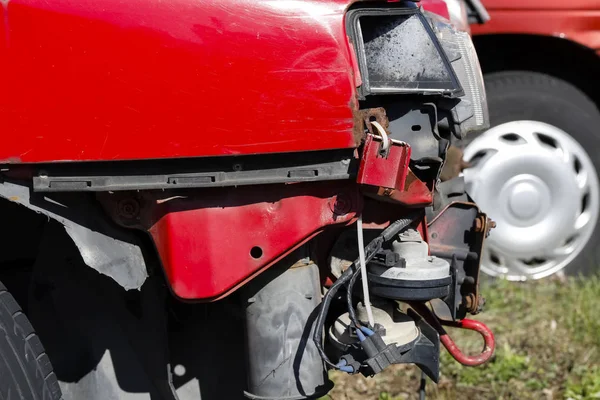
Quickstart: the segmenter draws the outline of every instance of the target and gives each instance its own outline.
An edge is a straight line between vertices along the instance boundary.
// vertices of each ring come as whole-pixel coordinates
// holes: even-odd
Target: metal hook
[[[424,303],[411,303],[411,307],[416,311],[438,332],[441,342],[454,359],[465,366],[477,366],[486,362],[492,357],[495,347],[495,339],[492,331],[483,323],[479,321],[469,319],[465,319],[457,321],[440,321]],[[458,347],[446,331],[442,325],[465,329],[473,330],[481,334],[484,340],[484,347],[480,354],[472,356],[465,355]]]

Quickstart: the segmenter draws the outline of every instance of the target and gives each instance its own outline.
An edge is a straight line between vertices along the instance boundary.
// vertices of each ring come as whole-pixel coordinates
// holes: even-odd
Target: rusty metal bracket
[[[383,127],[386,133],[390,134],[389,127],[389,120],[387,116],[385,108],[381,107],[356,110],[353,112],[354,118],[354,136],[357,147],[366,139],[368,132],[372,135],[378,135],[377,131],[371,123],[371,121],[376,121]]]
[[[475,315],[480,311],[485,300],[479,294],[479,275],[481,254],[485,238],[494,223],[472,202],[453,202],[447,206],[428,224],[429,242],[431,254],[448,260],[451,264],[454,287],[449,297],[444,300],[450,309],[453,319],[463,319],[467,312]]]
[[[360,110],[358,112],[366,128],[370,134],[377,135],[377,131],[376,130],[371,123],[372,119],[378,122],[389,134],[389,121],[387,117],[386,110],[382,107],[373,108]]]

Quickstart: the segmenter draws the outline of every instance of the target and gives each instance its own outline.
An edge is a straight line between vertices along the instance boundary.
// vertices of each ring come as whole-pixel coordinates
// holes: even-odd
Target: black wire
[[[425,400],[426,398],[426,376],[424,372],[422,370],[421,374],[421,378],[419,392],[419,399],[421,400]]]
[[[347,308],[348,308],[349,318],[352,323],[356,328],[360,328],[361,324],[357,321],[356,313],[353,306],[353,288],[355,283],[360,277],[360,269],[358,269],[353,275],[351,279],[348,284],[346,296]]]
[[[377,241],[377,248],[365,259],[365,263],[368,263],[376,254],[382,246],[384,242],[391,239],[401,230],[407,227],[414,221],[416,216],[414,214],[412,217],[400,219],[391,224],[386,228],[382,232],[374,241],[370,242],[368,247],[376,241]],[[353,295],[353,289],[356,282],[361,276],[359,267],[350,280],[348,284],[346,301],[350,320],[358,329],[361,325],[357,319],[352,299]]]
[[[331,302],[339,289],[353,278],[354,274],[360,273],[359,266],[360,259],[356,259],[351,265],[336,281],[329,289],[323,298],[319,312],[315,323],[315,327],[313,335],[313,341],[321,357],[327,365],[335,369],[339,369],[339,367],[331,362],[325,353],[322,342],[325,321]],[[389,240],[395,236],[399,231],[412,223],[417,215],[413,215],[408,218],[404,218],[396,221],[383,230],[381,234],[370,242],[365,248],[366,258],[371,259],[381,247],[385,241]],[[350,299],[349,313],[352,310],[355,319],[355,313]]]
[[[342,274],[329,289],[323,298],[321,305],[315,324],[315,329],[313,335],[313,340],[320,355],[327,365],[335,369],[339,369],[336,365],[331,362],[325,353],[322,344],[322,337],[324,329],[325,320],[332,300],[339,289],[349,281],[355,274],[360,272],[358,267],[359,263],[358,259],[353,262],[349,268],[345,270]],[[377,237],[364,248],[369,255],[369,261],[374,255],[381,246],[383,242],[382,237]]]
[[[356,266],[354,264],[344,272],[329,289],[322,299],[321,306],[315,324],[315,329],[313,335],[313,340],[321,357],[325,362],[329,366],[336,369],[340,369],[336,365],[331,362],[325,353],[322,344],[322,338],[325,320],[331,301],[341,286],[342,286],[351,278]]]

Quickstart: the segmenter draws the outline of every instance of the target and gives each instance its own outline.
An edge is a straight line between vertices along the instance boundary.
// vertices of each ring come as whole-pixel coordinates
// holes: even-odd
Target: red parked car
[[[470,35],[413,3],[340,0],[92,0],[11,0],[0,2],[0,123],[2,138],[0,152],[0,398],[33,400],[192,399],[305,399],[323,397],[331,387],[327,369],[373,376],[392,364],[415,363],[433,380],[438,379],[440,343],[462,364],[473,366],[486,362],[494,351],[494,336],[486,326],[465,316],[480,312],[483,303],[479,288],[479,263],[483,243],[493,225],[465,193],[462,178],[443,172],[449,146],[489,126],[483,79]],[[441,325],[476,330],[486,343],[480,354],[464,355]],[[436,300],[447,305],[447,320],[441,321],[425,304]]]
[[[465,152],[465,159],[473,166],[464,173],[470,195],[498,222],[498,227],[490,237],[482,262],[483,270],[494,275],[502,275],[515,280],[542,278],[560,271],[583,273],[595,271],[600,260],[600,233],[598,219],[600,208],[600,187],[598,176],[600,165],[600,113],[597,108],[600,103],[600,53],[600,5],[597,1],[485,0],[484,4],[492,18],[486,23],[471,26],[485,78],[492,129],[470,140]]]

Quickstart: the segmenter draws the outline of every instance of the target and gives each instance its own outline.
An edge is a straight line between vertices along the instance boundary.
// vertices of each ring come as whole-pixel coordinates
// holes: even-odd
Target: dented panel
[[[362,201],[357,185],[347,182],[300,183],[291,185],[276,185],[215,189],[205,189],[201,192],[164,193],[160,192],[133,193],[123,192],[103,195],[99,198],[111,216],[121,225],[149,232],[154,242],[172,290],[179,298],[190,300],[215,300],[225,296],[280,260],[292,251],[328,227],[334,225],[342,226],[353,222],[362,208]]]
[[[86,201],[79,195],[66,194],[49,196],[32,193],[30,186],[4,181],[0,183],[0,197],[22,205],[36,212],[55,220],[63,225],[65,230],[77,246],[85,264],[102,274],[107,275],[127,290],[140,289],[148,276],[146,264],[143,254],[140,240],[131,232],[121,230],[112,225],[100,208],[95,207],[94,203]]]

